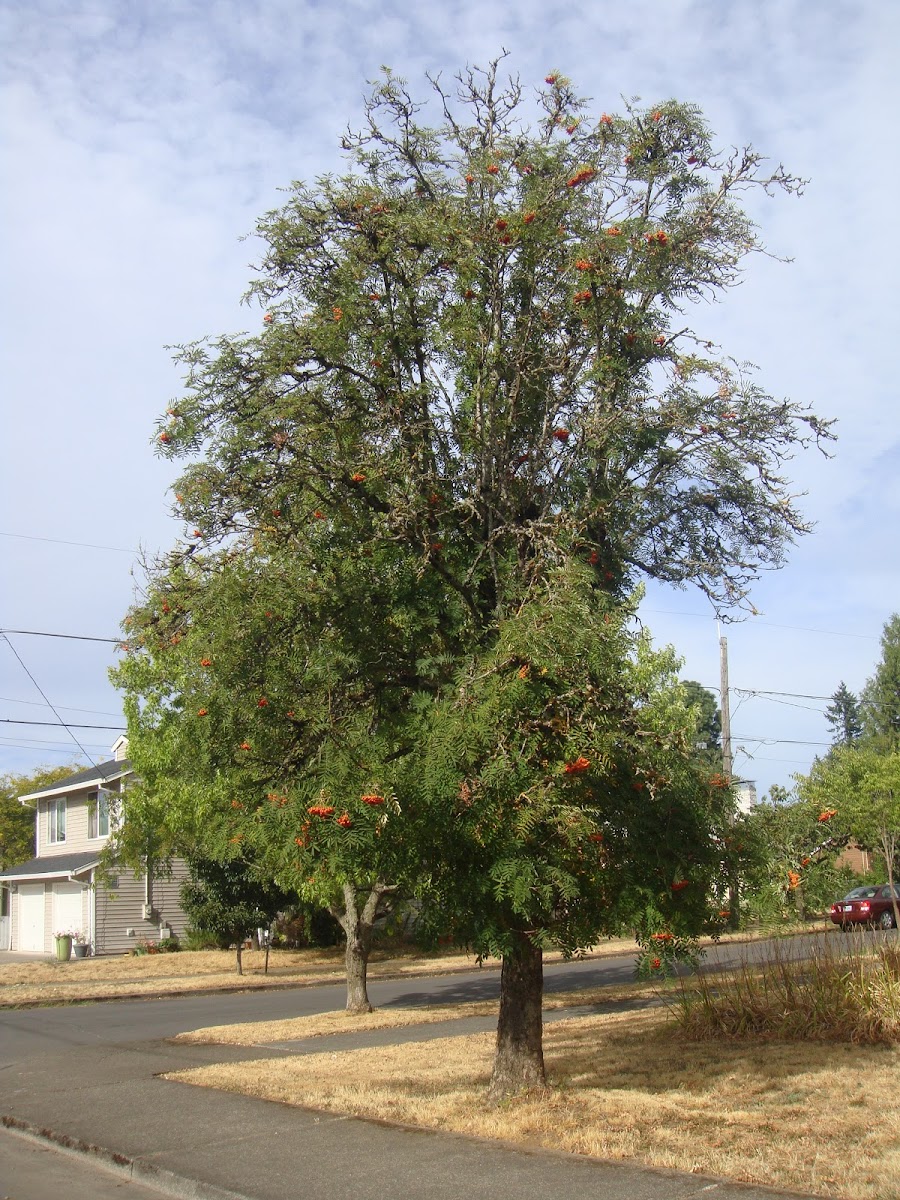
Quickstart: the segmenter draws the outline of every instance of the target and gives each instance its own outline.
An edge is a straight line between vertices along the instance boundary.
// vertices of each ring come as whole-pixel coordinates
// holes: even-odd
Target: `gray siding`
[[[160,926],[164,924],[170,927],[174,936],[184,938],[187,921],[181,908],[179,895],[181,883],[188,878],[187,866],[181,860],[173,862],[171,878],[152,878],[150,887],[151,919],[144,919],[143,914],[146,893],[144,876],[139,877],[129,871],[119,873],[117,887],[110,889],[98,882],[96,897],[96,952],[102,954],[127,953],[142,939],[156,941],[160,936]]]
[[[107,842],[107,837],[89,838],[88,834],[89,804],[88,799],[89,791],[67,795],[66,824],[66,841],[50,843],[49,838],[49,807],[55,804],[56,798],[39,801],[37,823],[37,843],[36,856],[43,857],[87,851],[100,852]]]

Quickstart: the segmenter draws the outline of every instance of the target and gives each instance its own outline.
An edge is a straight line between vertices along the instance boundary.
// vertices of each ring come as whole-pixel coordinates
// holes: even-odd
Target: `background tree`
[[[900,614],[894,614],[885,624],[881,639],[881,658],[871,679],[867,681],[862,694],[863,720],[866,734],[888,749],[894,749],[900,742]]]
[[[686,692],[689,703],[697,711],[697,733],[696,746],[709,763],[721,770],[722,765],[721,742],[721,714],[715,695],[697,681],[685,680],[682,685]]]
[[[0,777],[0,870],[19,865],[35,855],[35,813],[33,808],[21,805],[17,797],[38,791],[82,769],[78,763],[68,765],[40,767],[28,774],[7,773]]]
[[[304,903],[327,907],[346,933],[348,1010],[369,1011],[365,973],[376,925],[397,899],[416,852],[403,839],[402,804],[392,789],[393,763],[404,753],[417,717],[409,688],[426,689],[437,667],[427,665],[444,642],[434,639],[441,615],[427,603],[428,581],[420,579],[419,564],[386,547],[337,546],[326,568],[311,575],[303,559],[273,542],[268,552],[259,547],[195,557],[157,578],[144,603],[131,611],[129,653],[115,677],[126,690],[130,758],[143,784],[125,796],[133,857],[145,854],[146,832],[165,830],[171,847],[228,863],[241,848]]]
[[[532,102],[515,79],[503,85],[495,62],[487,72],[464,71],[452,92],[433,80],[438,125],[428,125],[403,83],[388,73],[367,102],[363,132],[345,136],[349,172],[293,187],[289,202],[257,225],[265,254],[249,295],[266,305],[262,331],[182,348],[187,386],[157,430],[159,452],[191,459],[176,492],[190,535],[157,574],[156,590],[176,589],[185,561],[213,571],[215,553],[287,553],[308,583],[335,576],[334,563],[360,575],[369,556],[389,571],[353,592],[352,606],[330,605],[327,622],[307,630],[312,645],[350,627],[398,573],[417,579],[392,635],[405,673],[393,712],[405,732],[391,735],[394,717],[369,721],[378,769],[361,759],[355,771],[380,776],[419,757],[415,720],[465,667],[492,653],[504,622],[576,561],[589,571],[595,593],[623,597],[644,574],[676,584],[693,582],[718,604],[738,604],[759,570],[780,565],[790,542],[807,528],[780,468],[797,449],[829,437],[827,425],[801,406],[771,398],[744,369],[691,329],[684,310],[738,282],[742,260],[763,248],[739,201],[749,189],[799,191],[799,182],[749,149],[720,155],[696,108],[672,102],[592,118],[565,78],[554,72]],[[182,601],[159,627],[160,613],[135,613],[138,657],[159,628],[177,639],[192,617]],[[382,657],[377,641],[334,678],[378,679]],[[279,767],[293,784],[314,760],[313,741]],[[139,735],[140,669],[134,670],[131,721]],[[263,662],[282,632],[274,626],[257,653]],[[340,743],[345,716],[333,725],[332,750]],[[177,710],[179,680],[162,705]]]
[[[211,934],[226,948],[233,943],[236,948],[236,972],[242,974],[242,952],[244,940],[255,935],[259,928],[268,929],[277,914],[286,906],[290,897],[268,879],[259,875],[252,863],[239,856],[218,860],[191,854],[186,859],[192,877],[181,886],[181,902],[195,930]]]
[[[825,711],[826,720],[831,728],[833,743],[837,745],[849,745],[859,739],[863,731],[862,711],[858,699],[847,687],[842,680],[839,686],[831,698],[831,702]]]
[[[821,806],[820,820],[824,818],[844,831],[863,848],[879,850],[884,860],[888,883],[893,887],[898,877],[900,842],[900,753],[896,749],[884,754],[877,743],[838,748],[825,760],[817,761],[809,774],[800,781],[801,792],[816,806]],[[900,911],[894,898],[894,927],[900,927]]]
[[[746,909],[762,924],[775,924],[785,918],[803,920],[811,913],[820,912],[849,882],[852,873],[835,868],[835,860],[848,843],[850,836],[845,823],[799,786],[799,795],[774,787],[771,794],[742,818],[734,835],[744,843],[748,868],[746,874]]]

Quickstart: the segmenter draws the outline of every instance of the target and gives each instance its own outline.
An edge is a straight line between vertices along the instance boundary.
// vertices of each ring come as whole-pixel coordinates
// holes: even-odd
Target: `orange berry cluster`
[[[576,187],[585,182],[593,178],[596,174],[596,169],[589,167],[585,167],[581,169],[567,181],[567,187],[571,188]]]
[[[579,774],[588,770],[591,764],[589,759],[583,756],[579,756],[575,761],[564,764],[564,773],[569,774]]]

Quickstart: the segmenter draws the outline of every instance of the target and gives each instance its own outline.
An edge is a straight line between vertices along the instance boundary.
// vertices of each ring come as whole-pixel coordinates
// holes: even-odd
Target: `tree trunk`
[[[525,933],[515,933],[512,952],[504,955],[502,961],[499,1015],[496,1048],[489,1093],[494,1100],[528,1088],[544,1085],[546,1081],[542,1048],[542,993],[543,989],[542,954]]]
[[[891,889],[892,905],[894,917],[894,928],[900,930],[900,909],[894,888],[893,862],[897,847],[897,836],[893,832],[882,828],[881,833],[882,850],[885,860],[888,879],[888,884]]]
[[[371,939],[358,934],[352,936],[348,933],[346,942],[345,961],[347,991],[346,1010],[351,1013],[368,1013],[373,1010],[367,994],[367,966],[369,953],[371,946]]]
[[[242,955],[243,943],[241,938],[239,937],[236,944],[236,971],[238,975],[243,975],[242,966]]]
[[[343,912],[335,907],[330,910],[343,928],[346,940],[345,955],[345,965],[347,989],[346,1011],[352,1013],[367,1013],[373,1010],[367,994],[367,967],[374,934],[374,925],[382,899],[395,891],[396,887],[378,882],[370,890],[364,905],[360,908],[355,887],[348,883],[343,886],[344,905]]]

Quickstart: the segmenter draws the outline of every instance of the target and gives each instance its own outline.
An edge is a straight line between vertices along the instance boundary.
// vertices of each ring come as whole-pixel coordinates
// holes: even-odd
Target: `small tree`
[[[181,899],[184,910],[196,929],[211,933],[226,946],[236,944],[236,973],[242,975],[242,956],[243,942],[261,927],[267,929],[279,911],[284,908],[290,897],[266,879],[261,879],[247,859],[236,857],[221,862],[192,853],[186,860],[192,877],[181,887]]]
[[[893,888],[897,877],[900,846],[900,751],[880,752],[877,745],[866,744],[838,748],[826,760],[815,763],[809,775],[801,781],[801,788],[814,804],[821,805],[820,819],[832,821],[864,848],[879,850],[883,856],[889,885]],[[894,900],[895,927],[900,927],[900,913],[895,895]]]
[[[417,857],[407,843],[401,803],[392,790],[392,764],[407,750],[417,718],[410,686],[425,688],[438,667],[438,620],[428,607],[428,583],[419,578],[418,563],[386,547],[374,549],[357,543],[336,547],[327,567],[315,573],[284,546],[199,557],[157,575],[145,602],[134,607],[128,619],[129,654],[114,677],[126,690],[130,758],[143,783],[124,797],[134,858],[142,856],[149,834],[168,839],[169,848],[202,846],[206,855],[222,862],[243,851],[302,901],[327,908],[346,932],[347,1010],[369,1011],[365,972],[377,923],[389,910]],[[216,848],[210,847],[208,828],[222,831]]]

